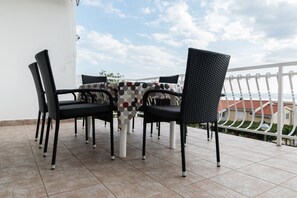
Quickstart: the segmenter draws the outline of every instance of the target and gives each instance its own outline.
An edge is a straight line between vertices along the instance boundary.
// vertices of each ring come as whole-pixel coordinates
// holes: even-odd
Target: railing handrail
[[[296,66],[297,65],[297,61],[292,61],[290,62],[285,62],[279,63],[267,64],[251,66],[238,67],[234,68],[229,68],[228,71],[229,72],[241,71],[245,70],[258,69],[263,69],[279,67],[294,66]]]

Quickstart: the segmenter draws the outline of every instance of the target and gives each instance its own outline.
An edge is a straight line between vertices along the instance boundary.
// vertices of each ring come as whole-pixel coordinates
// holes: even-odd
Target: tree
[[[124,75],[122,75],[118,72],[116,73],[112,73],[114,72],[108,73],[107,71],[101,70],[103,71],[99,72],[100,77],[101,76],[105,76],[109,78],[107,79],[111,82],[115,82],[124,77]]]

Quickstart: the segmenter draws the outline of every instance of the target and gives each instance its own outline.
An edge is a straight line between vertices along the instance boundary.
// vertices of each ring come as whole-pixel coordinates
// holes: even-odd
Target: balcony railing
[[[245,67],[233,68],[228,70],[222,92],[225,96],[221,98],[221,100],[218,106],[219,126],[220,128],[228,130],[234,130],[243,132],[259,134],[276,137],[276,144],[281,146],[283,138],[296,140],[297,138],[295,131],[297,124],[297,113],[295,95],[297,87],[297,61],[273,64],[261,65]],[[134,79],[132,80],[135,81],[158,82],[159,77],[150,77],[152,78]],[[179,83],[180,87],[182,88],[184,80],[184,74],[180,74]],[[292,126],[289,132],[283,133],[284,124]],[[278,126],[276,132],[272,130],[275,126],[274,125]]]

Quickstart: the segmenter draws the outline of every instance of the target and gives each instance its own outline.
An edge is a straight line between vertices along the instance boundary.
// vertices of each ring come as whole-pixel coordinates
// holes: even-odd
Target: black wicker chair
[[[165,76],[159,77],[159,83],[168,83],[177,84],[179,76],[180,75],[176,75],[172,76]],[[162,104],[165,105],[170,105],[170,99],[155,99],[152,101],[151,102],[158,105]],[[158,121],[157,125],[158,133],[158,139],[160,139],[160,124]],[[132,131],[134,131],[135,123],[135,117],[133,117],[132,120]],[[153,123],[151,123],[151,136],[152,138],[153,130]],[[142,108],[141,108],[137,110],[140,112],[143,112]]]
[[[41,128],[39,144],[39,148],[43,147],[42,146],[44,130],[45,122],[46,115],[48,111],[48,109],[45,98],[45,93],[42,84],[39,72],[38,67],[36,62],[33,63],[29,65],[29,67],[30,70],[33,78],[37,94],[39,106],[38,116],[36,130],[35,137],[35,141],[39,140],[38,139],[40,125],[40,121],[41,115],[42,113],[42,124]],[[76,101],[76,96],[73,92],[74,99],[73,100],[59,101],[59,105],[67,105],[79,103],[84,103],[80,101]],[[75,136],[77,133],[77,121],[75,118]]]
[[[149,90],[145,93],[143,98],[144,110],[143,133],[143,149],[142,151],[143,159],[145,159],[146,139],[146,127],[147,123],[158,122],[178,121],[180,125],[181,154],[182,164],[182,176],[186,176],[185,144],[185,131],[188,123],[189,124],[211,122],[215,123],[216,155],[218,168],[220,165],[219,143],[217,121],[218,118],[217,113],[217,109],[221,94],[222,87],[224,82],[230,58],[230,56],[228,55],[202,50],[190,48],[188,54],[187,65],[183,90],[183,93],[171,92],[167,90]],[[147,101],[150,94],[155,92],[167,93],[176,96],[182,97],[182,101],[180,106],[148,106]]]
[[[105,82],[106,84],[107,80],[107,77],[105,76],[96,76],[82,75],[82,84],[86,84],[95,83]],[[84,123],[85,119],[83,119],[82,127],[83,126],[84,128]],[[105,125],[106,127],[106,123],[105,121]]]
[[[96,76],[82,75],[82,83],[85,84],[95,83],[102,82],[107,82],[107,77],[105,76]]]
[[[107,95],[109,99],[109,104],[105,105],[106,104],[88,103],[59,106],[58,94],[62,91],[56,90],[55,84],[50,62],[47,49],[37,53],[35,57],[37,61],[41,75],[44,86],[47,102],[49,115],[45,141],[44,152],[44,156],[46,156],[49,136],[49,124],[53,118],[55,121],[55,129],[51,169],[55,169],[56,158],[58,139],[59,134],[60,120],[65,119],[92,116],[93,140],[93,147],[96,148],[95,139],[95,127],[94,116],[104,116],[111,123],[110,126],[111,158],[114,159],[114,154],[113,131],[113,119],[112,115],[113,105],[113,99],[109,92],[105,90],[91,89],[83,89],[63,90],[63,93],[70,92],[68,93],[77,92],[84,93],[95,92],[99,92],[103,93]],[[86,128],[86,141],[88,141],[87,126]]]
[[[179,75],[176,75],[172,76],[163,76],[159,77],[159,83],[170,83],[177,84],[178,82]]]
[[[177,84],[178,82],[179,75],[176,75],[172,76],[163,76],[159,77],[159,83],[168,83]],[[171,99],[167,98],[162,99],[158,98],[154,100],[156,105],[168,105],[166,106],[170,105],[170,100]],[[158,135],[158,139],[160,139],[160,135],[161,123],[159,122],[157,122]],[[153,123],[151,123],[151,136],[152,138],[153,130]]]

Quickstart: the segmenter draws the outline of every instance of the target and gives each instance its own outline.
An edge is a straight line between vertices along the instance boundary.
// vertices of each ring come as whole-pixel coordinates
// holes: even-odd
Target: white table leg
[[[127,127],[127,133],[130,134],[131,134],[132,118],[131,120],[129,120]]]
[[[126,157],[126,153],[127,139],[127,124],[123,124],[121,125],[120,140],[119,155],[120,157],[124,158]]]

